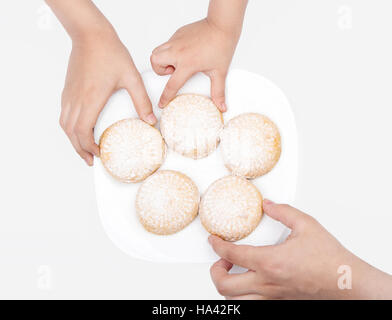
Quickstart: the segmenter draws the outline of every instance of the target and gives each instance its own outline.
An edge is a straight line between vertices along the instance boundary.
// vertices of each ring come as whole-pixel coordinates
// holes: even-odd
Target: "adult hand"
[[[210,236],[209,241],[216,253],[222,258],[211,267],[211,277],[219,293],[230,299],[357,299],[392,298],[392,281],[390,276],[380,271],[361,260],[343,247],[335,238],[312,217],[290,206],[278,204],[265,200],[263,206],[265,213],[289,227],[292,231],[286,241],[278,245],[257,247],[245,245],[237,245],[223,240],[215,236]],[[233,264],[248,268],[247,272],[240,274],[228,274]],[[341,276],[346,276],[348,282],[338,284]]]

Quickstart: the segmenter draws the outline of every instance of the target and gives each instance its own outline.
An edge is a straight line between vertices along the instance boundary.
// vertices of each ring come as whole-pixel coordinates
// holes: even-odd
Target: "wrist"
[[[367,263],[351,253],[344,259],[345,263],[336,267],[337,277],[329,283],[329,289],[327,295],[328,298],[343,299],[369,300],[370,299],[392,299],[392,277]]]
[[[118,38],[117,33],[109,22],[104,22],[97,24],[94,23],[84,26],[77,28],[71,32],[69,32],[70,37],[72,41],[73,45],[77,45],[95,42],[97,41],[101,41],[104,39],[113,39]]]
[[[206,21],[225,33],[234,36],[238,39],[241,33],[246,8],[248,0],[210,0]]]
[[[210,15],[208,15],[205,19],[208,24],[223,33],[237,40],[240,36],[242,29],[242,23],[221,23],[220,19],[215,19],[215,17]]]
[[[47,4],[49,5],[64,27],[74,44],[75,43],[82,43],[92,38],[95,39],[108,35],[112,36],[116,34],[113,27],[110,23],[94,4],[91,0],[69,0],[65,1],[61,0],[46,0]]]
[[[90,28],[82,31],[76,34],[71,37],[72,43],[72,48],[91,48],[95,47],[96,48],[104,46],[107,47],[111,46],[116,45],[121,42],[116,32],[111,26],[107,28]]]
[[[363,261],[358,258],[360,261],[358,268],[357,267],[358,272],[357,276],[353,275],[353,290],[354,288],[354,280],[356,285],[355,289],[353,292],[355,295],[355,299],[392,299],[392,276],[374,267]]]

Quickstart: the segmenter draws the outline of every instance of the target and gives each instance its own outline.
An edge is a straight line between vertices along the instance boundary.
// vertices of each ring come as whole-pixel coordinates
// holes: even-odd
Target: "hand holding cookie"
[[[369,265],[348,251],[325,229],[312,217],[290,206],[277,204],[265,200],[263,205],[264,213],[284,224],[292,230],[291,234],[286,241],[278,245],[257,247],[245,245],[237,245],[223,240],[215,236],[210,236],[209,241],[216,253],[222,258],[211,267],[211,275],[218,292],[230,299],[368,299],[384,297],[389,294],[379,289],[381,283],[385,289],[385,282],[391,282],[391,277]],[[339,275],[338,271],[339,266],[350,266],[352,274],[352,281],[353,285],[351,290],[340,290],[338,284]],[[228,274],[234,263],[250,270],[241,274]]]
[[[70,140],[74,148],[89,166],[93,164],[93,155],[99,156],[99,149],[93,138],[93,130],[99,115],[110,96],[120,88],[126,89],[130,94],[139,117],[151,125],[155,124],[156,119],[152,111],[152,106],[139,73],[134,64],[129,52],[120,40],[112,26],[108,21],[91,1],[47,1],[64,26],[72,40],[72,51],[70,56],[64,90],[62,96],[60,124]]]

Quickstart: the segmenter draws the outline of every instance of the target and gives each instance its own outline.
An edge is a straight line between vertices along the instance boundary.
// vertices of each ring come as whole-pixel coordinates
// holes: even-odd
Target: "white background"
[[[0,4],[0,137],[0,298],[183,298],[206,299],[219,297],[210,281],[208,265],[172,265],[148,263],[130,258],[121,252],[108,240],[99,221],[95,202],[92,173],[76,155],[58,125],[60,98],[71,43],[58,23],[39,0],[3,0]],[[349,249],[375,266],[392,273],[391,233],[392,153],[391,146],[392,88],[391,0],[252,0],[248,7],[243,33],[232,65],[265,75],[282,88],[291,102],[296,117],[300,144],[300,164],[296,206],[313,215]],[[178,27],[205,16],[208,0],[194,0],[104,1],[95,1],[112,23],[131,52],[140,71],[149,68],[149,56],[152,49],[169,38]]]

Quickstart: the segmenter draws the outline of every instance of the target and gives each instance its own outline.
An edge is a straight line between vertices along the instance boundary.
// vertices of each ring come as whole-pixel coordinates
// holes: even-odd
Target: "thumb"
[[[221,112],[225,112],[227,109],[225,102],[225,82],[226,78],[224,74],[214,73],[210,75],[211,85],[211,97],[213,101],[218,108]]]
[[[285,204],[277,204],[269,200],[264,199],[263,204],[263,209],[266,214],[272,218],[282,223],[286,226],[293,230],[297,229],[304,221],[309,216],[299,210],[294,208],[289,205]]]
[[[208,240],[213,249],[217,255],[233,264],[246,268],[251,269],[256,269],[256,257],[260,256],[261,252],[256,247],[248,245],[237,245],[233,243],[224,240],[214,235],[210,235]]]
[[[140,119],[146,122],[151,125],[154,125],[157,121],[152,109],[152,105],[146,90],[142,79],[139,73],[138,72],[136,76],[132,75],[126,82],[124,86],[130,95],[137,113],[138,113]]]

